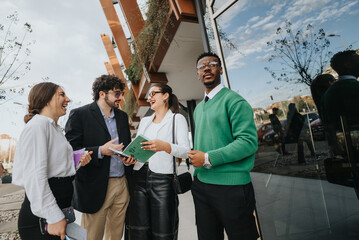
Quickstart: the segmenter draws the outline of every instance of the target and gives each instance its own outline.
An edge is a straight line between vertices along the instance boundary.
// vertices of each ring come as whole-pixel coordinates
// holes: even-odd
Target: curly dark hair
[[[119,78],[114,75],[101,75],[100,77],[96,78],[92,86],[93,94],[93,100],[97,101],[99,98],[99,93],[100,91],[104,91],[106,92],[110,90],[116,89],[120,89],[122,92],[125,88],[125,83]]]
[[[356,70],[356,66],[351,65],[353,64],[347,64],[353,61],[353,57],[358,54],[353,50],[345,50],[347,51],[342,51],[335,54],[331,59],[330,64],[333,69],[341,76],[342,75],[352,75]]]
[[[221,61],[218,55],[214,53],[210,52],[205,52],[200,55],[199,56],[197,59],[196,64],[196,66],[201,58],[202,60],[202,58],[210,56],[211,57],[216,57],[218,59],[219,67],[221,67]]]

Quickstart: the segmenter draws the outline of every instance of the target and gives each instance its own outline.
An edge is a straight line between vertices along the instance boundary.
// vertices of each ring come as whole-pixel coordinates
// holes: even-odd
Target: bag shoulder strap
[[[172,143],[175,144],[175,120],[176,112],[173,116],[172,132]],[[173,156],[173,173],[176,174],[176,169],[175,156]]]

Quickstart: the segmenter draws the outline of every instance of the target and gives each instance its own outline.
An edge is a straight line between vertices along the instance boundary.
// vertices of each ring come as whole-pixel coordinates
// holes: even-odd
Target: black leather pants
[[[173,174],[159,174],[150,171],[147,165],[145,165],[138,171],[134,171],[133,176],[134,184],[134,188],[132,192],[129,209],[130,213],[129,219],[128,234],[130,240],[172,240],[177,239],[178,231],[178,198],[173,189],[172,180],[173,182]]]

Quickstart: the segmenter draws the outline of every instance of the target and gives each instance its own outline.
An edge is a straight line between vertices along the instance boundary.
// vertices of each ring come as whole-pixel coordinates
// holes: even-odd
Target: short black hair
[[[275,107],[271,110],[274,111],[279,111],[279,109]]]
[[[93,94],[93,100],[97,101],[99,98],[99,93],[100,91],[104,91],[106,92],[110,90],[113,90],[114,88],[119,89],[122,91],[125,89],[125,83],[119,78],[114,75],[101,75],[100,77],[96,78],[92,86]]]
[[[351,75],[354,68],[352,67],[348,67],[347,63],[349,62],[347,61],[352,61],[352,57],[357,54],[356,53],[354,50],[347,50],[336,53],[331,59],[330,66],[340,75]]]
[[[205,52],[200,55],[199,56],[197,59],[196,64],[196,66],[201,58],[202,60],[202,58],[210,56],[211,57],[216,57],[218,59],[219,67],[221,67],[221,61],[218,55],[214,53],[210,52]]]

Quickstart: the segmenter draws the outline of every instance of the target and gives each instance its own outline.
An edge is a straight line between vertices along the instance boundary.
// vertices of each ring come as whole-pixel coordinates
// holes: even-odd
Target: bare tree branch
[[[27,60],[28,56],[31,53],[28,47],[32,43],[27,41],[27,34],[32,32],[31,24],[27,23],[23,24],[24,28],[22,32],[18,34],[16,25],[19,21],[17,11],[7,16],[7,20],[4,24],[0,24],[0,41],[2,45],[0,47],[0,99],[5,99],[8,93],[13,93],[20,94],[23,92],[23,88],[19,89],[15,88],[3,88],[2,86],[7,82],[11,80],[16,81],[22,77],[30,70],[30,66],[31,62]],[[6,32],[2,32],[5,28]],[[17,33],[13,35],[13,31]]]
[[[323,29],[319,29],[317,33],[314,33],[312,25],[308,24],[304,30],[299,30],[294,33],[293,31],[291,22],[287,21],[284,28],[278,28],[276,32],[278,39],[267,43],[267,46],[272,48],[274,53],[268,60],[268,62],[279,64],[284,67],[279,70],[272,70],[268,67],[265,67],[266,72],[267,70],[273,78],[279,81],[302,83],[310,85],[315,76],[322,73],[332,53],[328,49],[330,45],[329,40],[325,37],[325,33]]]

